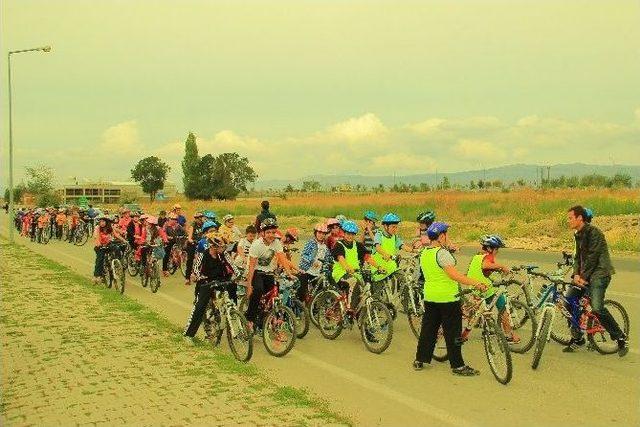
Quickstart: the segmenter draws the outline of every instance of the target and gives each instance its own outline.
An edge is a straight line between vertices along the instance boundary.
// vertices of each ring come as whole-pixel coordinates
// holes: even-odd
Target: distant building
[[[126,196],[127,199],[143,199],[149,197],[138,183],[134,182],[102,181],[88,181],[86,182],[77,182],[65,185],[57,190],[63,204],[78,204],[79,198],[85,198],[91,204],[116,204],[121,203],[121,199]],[[164,199],[170,199],[176,196],[178,190],[173,182],[165,182],[164,189],[157,192]]]

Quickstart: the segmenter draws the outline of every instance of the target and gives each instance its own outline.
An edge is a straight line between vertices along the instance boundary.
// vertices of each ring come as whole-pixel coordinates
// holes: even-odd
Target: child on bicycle
[[[479,281],[487,285],[487,289],[483,296],[488,304],[491,302],[496,291],[490,276],[494,272],[498,271],[503,273],[507,273],[511,270],[504,265],[497,263],[496,259],[499,249],[506,246],[499,235],[486,235],[480,239],[481,247],[481,252],[472,257],[467,273],[468,277]],[[506,309],[506,295],[501,294],[495,304],[499,314],[499,319],[508,342],[516,344],[520,342],[520,338],[515,333],[510,323],[510,315]]]
[[[226,241],[223,237],[216,233],[210,233],[209,236],[203,239],[202,247],[203,251],[196,254],[193,269],[193,278],[196,284],[196,296],[194,301],[194,305],[183,334],[187,341],[192,342],[193,338],[196,334],[203,319],[206,311],[207,306],[212,297],[212,290],[209,284],[214,281],[227,281],[231,280],[233,270],[224,257],[224,251],[226,247]],[[237,298],[237,287],[233,285],[226,287],[230,298],[235,301]],[[208,337],[211,331],[205,323],[205,331]]]

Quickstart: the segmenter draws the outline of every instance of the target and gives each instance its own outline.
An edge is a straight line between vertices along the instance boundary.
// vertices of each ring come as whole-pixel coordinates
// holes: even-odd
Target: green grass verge
[[[0,250],[8,252],[11,257],[28,257],[36,263],[38,267],[50,270],[56,273],[56,279],[82,288],[98,295],[101,304],[107,305],[110,311],[119,310],[128,314],[140,322],[146,323],[155,330],[171,332],[171,338],[176,344],[176,351],[181,351],[182,343],[182,330],[166,318],[126,295],[122,295],[104,287],[94,285],[91,280],[75,272],[63,265],[36,253],[24,246],[17,244],[9,244],[4,238],[0,238]],[[327,409],[328,403],[316,397],[310,396],[306,390],[289,386],[279,386],[271,380],[254,365],[239,362],[230,355],[211,349],[208,343],[196,339],[196,350],[201,352],[195,357],[200,360],[212,358],[220,370],[227,373],[253,377],[257,377],[258,388],[263,387],[274,387],[273,399],[284,406],[303,407],[313,408],[317,413],[316,417],[334,423],[336,422],[352,426],[353,421],[342,415],[331,412]]]

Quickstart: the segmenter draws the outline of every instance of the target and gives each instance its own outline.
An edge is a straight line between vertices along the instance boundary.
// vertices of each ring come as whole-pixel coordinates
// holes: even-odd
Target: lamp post
[[[9,104],[8,102],[9,110],[9,217],[10,221],[9,228],[9,239],[10,243],[14,243],[14,230],[15,226],[14,213],[14,199],[13,176],[13,152],[12,129],[12,95],[11,72],[11,55],[21,53],[40,51],[47,53],[51,51],[51,46],[45,46],[43,47],[35,48],[11,51],[8,52],[8,88]]]

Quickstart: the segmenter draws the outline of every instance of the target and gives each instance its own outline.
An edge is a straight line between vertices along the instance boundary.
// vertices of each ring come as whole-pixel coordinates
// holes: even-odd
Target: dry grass
[[[368,194],[341,193],[335,194],[297,194],[282,198],[270,198],[272,210],[286,226],[296,226],[308,232],[316,221],[342,213],[351,218],[360,219],[365,210],[372,209],[381,214],[388,211],[394,211],[407,221],[403,222],[402,233],[407,237],[413,234],[416,224],[412,222],[419,211],[433,209],[439,218],[453,224],[457,241],[473,242],[481,235],[490,232],[500,234],[511,240],[510,246],[541,249],[571,248],[571,234],[566,227],[566,210],[572,205],[581,204],[592,208],[596,212],[595,225],[603,227],[612,248],[619,251],[640,251],[640,239],[637,220],[640,213],[640,189],[574,189],[538,190],[526,189],[506,193],[498,192],[478,192],[444,191],[421,193],[390,193]],[[246,198],[233,201],[178,201],[189,215],[200,209],[212,209],[221,216],[227,213],[234,213],[240,226],[249,223],[259,211],[260,198]],[[169,210],[175,201],[168,202],[142,203],[145,209],[154,212],[164,209]]]

